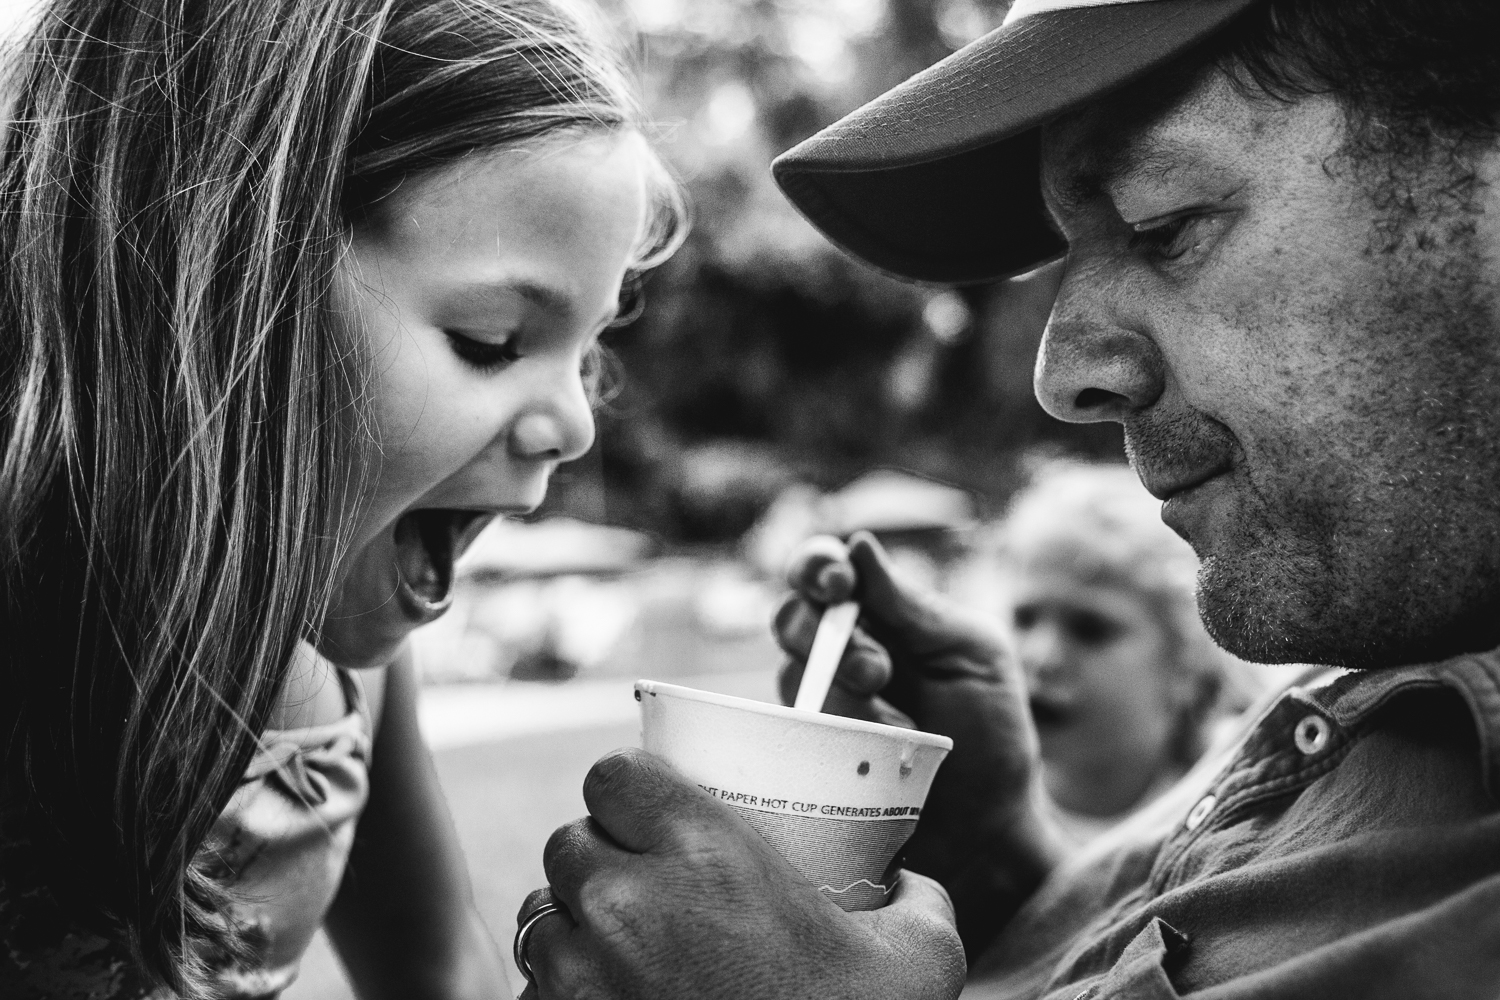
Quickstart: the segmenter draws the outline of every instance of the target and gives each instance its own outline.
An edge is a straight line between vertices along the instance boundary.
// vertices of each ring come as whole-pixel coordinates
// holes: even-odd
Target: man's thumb
[[[918,624],[928,618],[925,594],[915,585],[903,576],[879,541],[870,532],[860,531],[851,536],[849,543],[850,560],[855,566],[859,580],[858,598],[864,612],[877,621],[899,629]]]
[[[684,823],[713,812],[713,803],[662,759],[637,748],[622,748],[606,755],[596,762],[585,777],[583,788],[584,803],[592,816],[620,846],[634,853],[646,853],[669,841]]]

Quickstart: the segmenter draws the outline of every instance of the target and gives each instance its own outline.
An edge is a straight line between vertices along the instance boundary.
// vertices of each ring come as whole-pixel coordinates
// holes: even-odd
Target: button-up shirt
[[[1222,763],[1202,766],[1165,800],[1052,875],[976,965],[965,1000],[1163,1000],[1183,996],[1215,1000],[1417,1000],[1493,1000],[1500,997],[1500,650],[1427,665],[1303,678],[1271,704]]]

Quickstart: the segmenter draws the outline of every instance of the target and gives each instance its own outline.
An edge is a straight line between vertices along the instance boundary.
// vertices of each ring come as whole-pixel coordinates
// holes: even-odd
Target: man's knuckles
[[[822,600],[845,600],[853,587],[855,578],[847,547],[837,538],[830,535],[818,535],[805,540],[793,554],[787,568],[787,583],[794,589],[808,593]],[[824,594],[823,590],[833,590],[833,594]]]
[[[597,864],[598,838],[591,825],[592,821],[586,817],[572,821],[557,828],[549,838],[543,850],[543,868],[548,881],[562,902],[576,896],[576,886],[584,880]]]
[[[642,943],[649,944],[653,939],[653,929],[658,935],[669,928],[661,927],[661,905],[671,894],[670,888],[659,884],[655,879],[648,883],[630,873],[611,871],[597,874],[580,887],[578,902],[580,924],[588,929],[592,938],[609,953],[627,954]]]
[[[785,598],[773,618],[773,634],[777,642],[784,651],[797,658],[805,659],[810,650],[822,610],[814,608],[804,597],[794,594]]]
[[[527,957],[540,1000],[579,1000],[600,994],[590,991],[594,964],[580,949],[573,926],[561,917],[549,916],[538,923],[531,934],[527,951]]]

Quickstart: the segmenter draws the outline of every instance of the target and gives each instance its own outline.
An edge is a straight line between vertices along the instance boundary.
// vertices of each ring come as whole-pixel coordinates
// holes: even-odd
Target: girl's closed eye
[[[507,333],[500,339],[485,339],[446,328],[442,331],[448,339],[451,348],[458,357],[471,367],[481,371],[497,370],[520,359],[522,355],[519,349],[519,334]]]

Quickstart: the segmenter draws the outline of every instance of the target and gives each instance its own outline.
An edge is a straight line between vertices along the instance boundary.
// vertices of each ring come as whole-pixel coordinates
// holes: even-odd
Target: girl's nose
[[[1043,620],[1035,625],[1018,638],[1018,653],[1028,684],[1035,688],[1058,684],[1067,680],[1071,671],[1068,645],[1057,627]]]
[[[564,462],[579,458],[588,451],[594,441],[595,429],[592,407],[581,378],[575,373],[562,380],[555,390],[548,392],[518,417],[511,429],[511,447],[515,456],[528,459]]]

